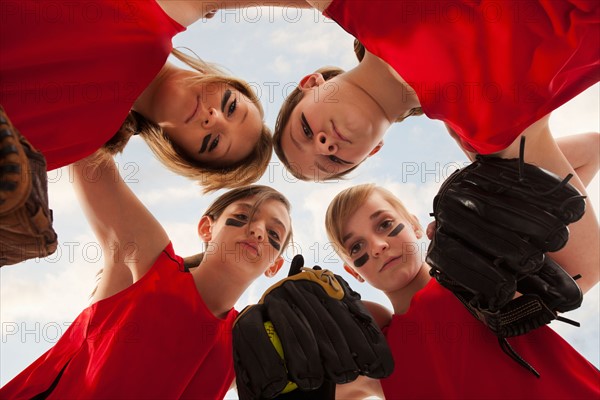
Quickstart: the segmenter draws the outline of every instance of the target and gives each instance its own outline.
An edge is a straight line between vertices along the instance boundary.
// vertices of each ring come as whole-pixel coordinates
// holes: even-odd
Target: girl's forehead
[[[255,209],[258,200],[255,195],[251,197],[237,200],[227,206],[226,210],[238,210],[248,212],[264,213],[268,216],[279,220],[283,223],[287,230],[289,230],[291,225],[291,218],[285,204],[276,198],[267,198],[263,200],[259,206]]]
[[[344,218],[343,219],[342,231],[346,231],[349,227],[349,223],[355,226],[362,226],[367,227],[370,221],[376,221],[378,218],[391,215],[392,217],[406,219],[406,217],[402,211],[396,205],[391,203],[382,195],[376,191],[372,191],[355,210]]]

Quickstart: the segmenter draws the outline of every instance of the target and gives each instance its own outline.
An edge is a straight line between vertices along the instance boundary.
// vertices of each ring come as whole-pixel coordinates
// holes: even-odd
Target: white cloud
[[[186,185],[188,186],[176,187],[173,186],[154,189],[142,192],[139,195],[140,200],[145,204],[150,207],[154,205],[167,203],[172,204],[175,202],[184,202],[198,199],[200,190],[197,186]]]
[[[285,57],[281,56],[277,56],[274,61],[272,65],[272,70],[279,75],[289,74],[292,70],[292,66],[290,62],[285,59]]]

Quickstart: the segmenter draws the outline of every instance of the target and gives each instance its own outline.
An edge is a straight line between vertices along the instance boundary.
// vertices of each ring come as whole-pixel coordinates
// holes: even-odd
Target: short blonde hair
[[[263,123],[258,141],[252,152],[244,159],[228,167],[215,168],[206,165],[189,157],[174,143],[170,139],[160,126],[135,111],[131,111],[129,115],[115,136],[106,143],[102,149],[112,155],[122,151],[132,135],[140,135],[146,142],[157,158],[169,169],[175,173],[197,181],[203,188],[204,193],[210,192],[223,188],[235,188],[244,186],[257,181],[263,175],[267,168],[272,154],[272,139],[270,129]],[[264,118],[264,112],[258,97],[248,83],[240,79],[228,75],[217,66],[189,56],[173,48],[172,55],[202,74],[191,81],[194,82],[223,84],[233,87],[250,100],[258,108],[261,118]]]
[[[381,195],[384,200],[394,207],[397,212],[417,228],[422,229],[416,217],[409,212],[401,201],[388,190],[374,184],[361,184],[344,190],[336,195],[328,207],[326,214],[325,223],[326,231],[330,241],[334,246],[341,257],[349,257],[343,245],[342,239],[345,226],[348,216],[353,215],[368,199],[373,193],[377,193]]]

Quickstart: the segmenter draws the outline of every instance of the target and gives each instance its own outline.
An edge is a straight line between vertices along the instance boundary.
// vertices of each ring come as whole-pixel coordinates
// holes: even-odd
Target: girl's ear
[[[354,269],[346,264],[344,264],[344,268],[346,272],[347,272],[351,275],[358,281],[362,283],[364,280]]]
[[[410,214],[410,215],[412,219],[412,228],[414,232],[417,239],[421,239],[423,235],[423,232],[420,224],[418,219],[416,215],[412,214]]]
[[[384,143],[382,139],[371,151],[368,155],[367,157],[370,157],[378,152],[382,147]]]
[[[321,73],[313,73],[302,78],[298,86],[301,90],[308,89],[321,85],[325,83],[325,79],[323,77]]]
[[[269,266],[265,272],[265,276],[270,278],[275,276],[282,266],[284,261],[282,257],[280,255],[274,262],[271,266]]]
[[[213,221],[211,217],[207,216],[203,216],[200,220],[198,224],[198,233],[200,237],[204,242],[209,242],[212,238],[212,227]]]
[[[417,239],[421,239],[423,237],[423,233],[421,229],[417,227],[416,227],[414,231],[415,233],[415,235]]]

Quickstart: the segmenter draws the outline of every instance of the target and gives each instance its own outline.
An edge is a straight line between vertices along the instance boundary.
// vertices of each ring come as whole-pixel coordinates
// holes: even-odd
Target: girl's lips
[[[251,252],[255,254],[253,255],[258,255],[258,249],[256,245],[249,242],[247,242],[243,241],[245,242],[240,242],[240,244],[242,247],[242,248],[246,249]]]
[[[350,141],[340,133],[337,129],[335,125],[332,120],[332,126],[335,133],[340,139],[346,142],[350,143]]]
[[[194,110],[191,116],[186,119],[185,123],[190,123],[197,114],[199,109],[199,95],[196,99],[196,105]]]
[[[386,261],[382,267],[379,272],[382,272],[392,265],[394,262],[402,257],[402,255],[399,256],[390,258],[387,260]]]

